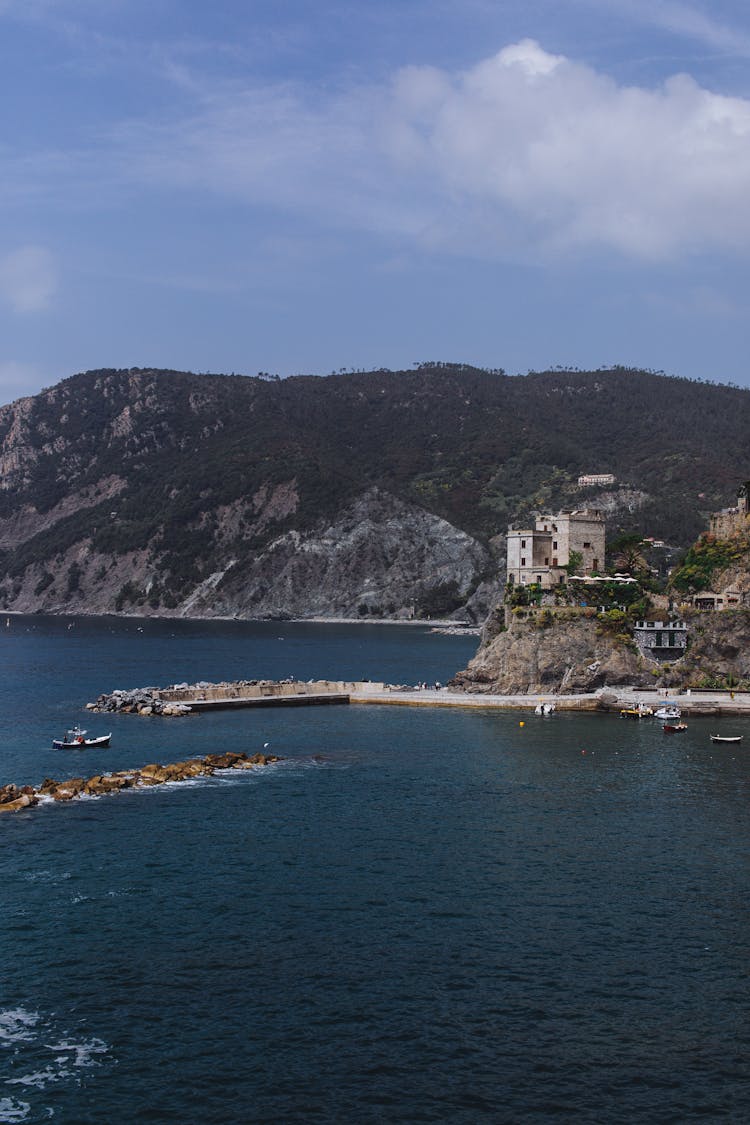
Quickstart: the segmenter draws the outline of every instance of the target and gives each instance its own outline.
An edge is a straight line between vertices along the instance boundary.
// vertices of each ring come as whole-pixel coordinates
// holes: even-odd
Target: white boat
[[[540,715],[547,715],[552,714],[555,710],[557,706],[553,703],[540,703],[535,707],[535,714]]]
[[[662,703],[654,713],[654,717],[661,720],[665,720],[669,722],[681,719],[681,711],[679,707],[670,704]]]
[[[727,743],[736,744],[742,742],[743,736],[723,736],[711,734],[710,736],[712,743]]]
[[[77,726],[66,731],[63,738],[53,740],[52,745],[52,749],[72,749],[101,748],[108,747],[111,739],[111,731],[108,735],[91,738],[86,738],[87,731]]]

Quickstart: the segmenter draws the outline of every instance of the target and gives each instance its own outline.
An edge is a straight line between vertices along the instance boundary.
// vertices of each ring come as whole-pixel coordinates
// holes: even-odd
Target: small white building
[[[602,474],[589,474],[579,476],[578,481],[579,487],[592,486],[598,486],[613,485],[616,479],[614,475],[610,473]]]
[[[582,561],[576,572],[582,575],[591,574],[603,569],[605,553],[605,523],[603,513],[596,509],[583,509],[538,516],[533,527],[519,529],[509,528],[507,538],[507,576],[510,583],[521,585],[537,584],[548,589],[565,582],[567,578],[566,568],[574,551],[580,554]]]

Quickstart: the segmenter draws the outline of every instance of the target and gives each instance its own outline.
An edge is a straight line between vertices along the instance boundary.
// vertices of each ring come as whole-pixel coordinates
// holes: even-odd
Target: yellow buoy
[[[519,724],[520,727],[524,727],[525,724],[524,721],[520,721]]]

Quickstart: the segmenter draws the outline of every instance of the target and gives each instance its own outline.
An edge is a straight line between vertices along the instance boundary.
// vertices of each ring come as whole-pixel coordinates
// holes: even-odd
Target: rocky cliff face
[[[53,564],[32,561],[12,582],[5,582],[5,608],[16,612],[159,613],[166,616],[289,617],[329,616],[358,617],[458,616],[481,622],[497,589],[496,583],[482,578],[496,566],[487,547],[436,516],[373,488],[342,510],[332,522],[322,522],[308,531],[289,530],[271,539],[269,544],[248,557],[233,551],[241,525],[251,535],[282,520],[295,508],[295,491],[292,484],[267,488],[251,505],[224,509],[213,534],[226,553],[220,566],[201,581],[187,586],[183,597],[171,606],[161,605],[152,597],[160,582],[159,555],[153,540],[139,550],[110,555],[95,550],[88,536],[59,555]],[[4,529],[10,537],[16,525]]]
[[[467,691],[506,694],[518,694],[560,691],[569,693],[586,692],[610,685],[649,682],[644,673],[640,656],[626,638],[617,639],[593,617],[571,610],[552,615],[550,624],[544,612],[530,611],[512,615],[507,630],[503,624],[503,609],[498,607],[489,618],[477,653],[466,669],[458,673],[451,683]]]
[[[660,663],[639,652],[626,633],[616,633],[590,611],[565,610],[545,616],[545,611],[530,610],[512,616],[506,630],[501,606],[489,616],[477,653],[465,670],[456,674],[452,683],[466,691],[508,694],[551,692],[590,692],[605,687],[724,687],[750,683],[750,609],[715,612],[688,611],[689,647],[686,656],[671,663]]]

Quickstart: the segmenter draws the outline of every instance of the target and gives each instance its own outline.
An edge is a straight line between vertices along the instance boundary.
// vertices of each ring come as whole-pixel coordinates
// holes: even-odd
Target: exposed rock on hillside
[[[739,608],[730,610],[701,612],[689,609],[684,615],[688,625],[690,645],[686,657],[674,664],[664,678],[665,683],[701,686],[729,687],[750,684],[750,608]]]
[[[502,625],[503,611],[498,607],[487,623],[478,652],[464,671],[458,673],[450,683],[467,691],[503,694],[514,694],[562,691],[567,693],[588,692],[608,685],[654,683],[644,670],[642,659],[625,637],[617,639],[592,616],[566,610],[552,616],[552,623],[545,624],[544,611],[511,615],[511,623],[506,631]]]
[[[74,376],[36,396],[0,408],[0,610],[231,616],[405,614],[482,616],[502,582],[502,535],[511,519],[527,518],[532,511],[579,504],[578,474],[598,467],[610,471],[621,485],[595,495],[608,512],[609,536],[631,529],[686,545],[704,522],[696,506],[719,507],[731,494],[750,424],[750,393],[734,388],[700,385],[628,369],[593,372],[553,371],[515,378],[462,365],[428,364],[406,372],[375,371],[274,381],[145,369],[91,371]],[[672,423],[654,444],[652,417],[664,405]]]
[[[249,557],[228,556],[223,567],[194,585],[176,605],[157,607],[162,615],[203,617],[410,616],[414,613],[448,617],[460,608],[462,617],[482,621],[498,586],[481,578],[496,567],[489,549],[443,519],[373,488],[344,509],[335,521],[322,523],[308,531],[289,530]],[[95,551],[89,538],[62,553],[52,569],[32,562],[7,590],[4,608],[19,612],[58,611],[85,607],[85,612],[155,613],[151,595],[160,576],[154,542],[125,555],[107,555]],[[292,510],[294,491],[290,485],[267,487],[250,523],[250,534]],[[225,539],[227,553],[236,545],[235,534],[242,521],[236,508],[223,511],[214,533],[219,544]],[[70,591],[71,572],[75,577],[76,591]]]
[[[686,611],[690,644],[686,656],[671,663],[659,663],[639,653],[626,634],[616,633],[590,611],[579,612],[566,610],[545,617],[545,611],[530,610],[512,616],[507,631],[503,625],[503,609],[498,607],[488,619],[477,654],[466,669],[456,674],[451,684],[467,691],[509,694],[561,691],[573,693],[594,691],[605,686],[664,687],[728,687],[750,684],[750,608],[716,612]]]

